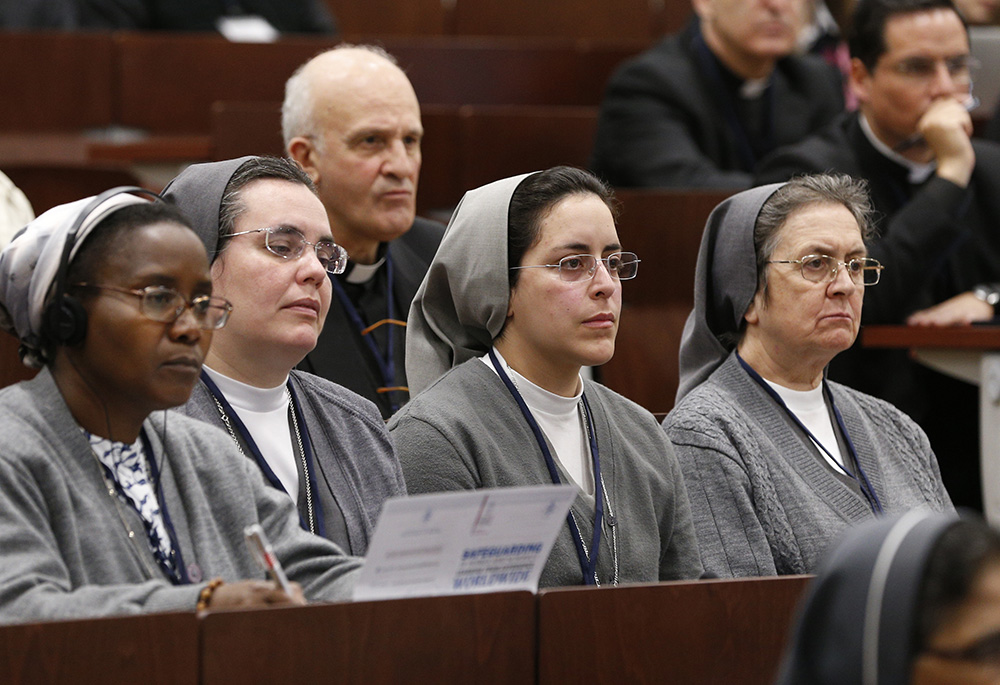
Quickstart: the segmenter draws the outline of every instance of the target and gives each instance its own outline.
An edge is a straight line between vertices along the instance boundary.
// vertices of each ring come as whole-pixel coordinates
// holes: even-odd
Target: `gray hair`
[[[315,60],[327,54],[346,49],[364,50],[382,58],[398,67],[397,59],[381,47],[375,45],[342,43],[332,48],[320,53],[298,67],[291,77],[286,82],[281,121],[283,140],[286,149],[293,137],[302,136],[311,138],[316,146],[322,148],[322,136],[318,135],[314,118],[314,97],[311,79],[306,77],[305,72],[308,66]]]
[[[867,182],[842,174],[816,174],[795,177],[775,191],[763,205],[756,220],[754,231],[754,246],[757,268],[757,292],[767,297],[768,273],[766,266],[781,239],[781,230],[791,214],[807,206],[825,204],[839,204],[849,210],[858,224],[862,238],[867,244],[874,235],[872,219],[873,210],[869,199]]]

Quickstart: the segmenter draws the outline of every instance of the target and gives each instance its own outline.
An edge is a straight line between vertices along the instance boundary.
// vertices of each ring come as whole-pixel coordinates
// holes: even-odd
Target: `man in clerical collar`
[[[410,82],[391,55],[376,47],[343,45],[318,55],[300,67],[287,83],[282,113],[283,134],[288,155],[299,163],[313,179],[327,212],[335,240],[346,249],[351,259],[345,274],[332,277],[335,295],[319,343],[299,367],[337,382],[374,401],[386,419],[408,399],[404,364],[405,323],[411,302],[443,234],[443,226],[414,216],[421,157],[422,128],[419,104]]]
[[[681,33],[664,38],[659,44],[620,67],[608,84],[602,105],[591,165],[595,171],[615,186],[734,188],[750,187],[757,162],[775,148],[798,141],[823,126],[843,111],[843,90],[838,71],[817,57],[792,55],[808,14],[808,0],[692,0],[696,17]]]
[[[970,93],[974,67],[966,24],[950,0],[860,0],[855,10],[849,40],[851,55],[851,84],[860,108],[800,143],[778,151],[762,163],[756,182],[783,181],[796,174],[832,170],[868,180],[880,236],[869,246],[869,254],[885,266],[879,285],[866,292],[863,323],[949,326],[993,319],[1000,293],[1000,145],[972,139],[971,109],[976,104]],[[975,388],[917,366],[901,351],[862,349],[857,345],[830,364],[829,377],[894,403],[918,421],[929,436],[942,468],[945,483],[956,505],[979,506],[977,397]]]

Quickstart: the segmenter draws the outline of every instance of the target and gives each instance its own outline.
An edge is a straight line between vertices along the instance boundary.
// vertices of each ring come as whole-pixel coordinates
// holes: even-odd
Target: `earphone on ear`
[[[102,192],[86,205],[77,217],[67,234],[60,260],[53,283],[51,298],[43,313],[41,330],[43,338],[51,343],[64,346],[75,346],[81,344],[85,338],[87,327],[87,316],[86,311],[79,299],[66,293],[66,280],[71,255],[77,242],[80,229],[91,214],[110,198],[124,193],[141,194],[148,196],[155,201],[163,201],[162,197],[153,191],[136,186],[120,186]]]

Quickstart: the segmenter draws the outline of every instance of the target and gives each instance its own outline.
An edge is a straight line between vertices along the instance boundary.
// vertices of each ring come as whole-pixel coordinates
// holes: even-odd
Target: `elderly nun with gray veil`
[[[870,208],[864,185],[846,176],[816,175],[747,190],[722,202],[708,218],[696,268],[694,309],[686,324],[680,350],[680,384],[676,405],[663,423],[683,469],[705,571],[722,577],[812,573],[830,540],[848,526],[890,512],[899,512],[922,506],[939,511],[953,508],[926,436],[914,422],[890,404],[825,379],[825,368],[833,357],[853,344],[858,333],[865,288],[877,286],[882,266],[866,254]]]
[[[409,313],[407,340],[407,373],[413,398],[388,423],[410,493],[571,482],[581,487],[540,579],[543,586],[623,583],[699,577],[701,570],[680,469],[669,444],[653,417],[639,406],[580,375],[582,366],[602,364],[612,357],[621,310],[622,282],[636,276],[639,259],[619,244],[610,191],[588,172],[561,166],[546,171],[500,180],[467,193],[456,211]]]

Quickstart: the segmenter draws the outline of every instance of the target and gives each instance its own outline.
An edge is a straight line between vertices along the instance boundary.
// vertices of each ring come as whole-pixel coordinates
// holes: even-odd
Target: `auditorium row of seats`
[[[497,0],[368,0],[364,3],[353,0],[325,0],[343,34],[394,35],[523,36],[587,38],[605,39],[610,32],[619,38],[646,40],[676,30],[692,11],[687,0]]]
[[[139,184],[156,190],[188,163],[253,154],[281,154],[280,105],[285,80],[300,63],[334,43],[329,39],[295,38],[272,44],[234,44],[215,36],[124,33],[90,34],[25,33],[0,35],[14,69],[0,70],[0,90],[22,96],[0,99],[0,168],[25,192],[37,212],[117,185]],[[386,37],[379,40],[404,66],[420,99],[425,130],[418,212],[444,220],[466,190],[505,176],[562,164],[587,166],[603,86],[618,63],[646,47],[641,41],[605,43],[564,39],[477,39]],[[639,278],[625,285],[626,308],[616,356],[602,371],[606,383],[656,413],[670,410],[677,382],[676,354],[683,321],[691,307],[694,263],[705,217],[726,192],[621,191],[621,240],[644,260]],[[24,370],[5,362],[0,369],[0,384],[24,378]],[[4,359],[13,360],[13,340],[3,340]]]

